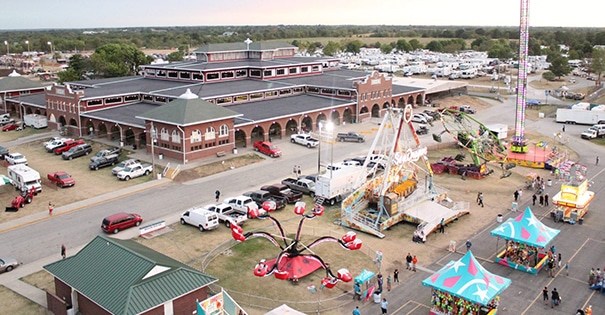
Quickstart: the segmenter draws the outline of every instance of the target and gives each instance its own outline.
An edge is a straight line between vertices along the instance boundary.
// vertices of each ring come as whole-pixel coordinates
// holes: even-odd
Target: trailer
[[[348,166],[337,170],[328,172],[317,177],[317,180],[315,188],[315,194],[317,198],[330,205],[334,205],[336,203],[341,201],[349,195],[354,190],[359,188],[355,186],[357,178],[363,173],[367,175],[362,166]]]
[[[48,122],[46,116],[42,115],[34,114],[29,114],[24,116],[24,122],[25,126],[33,128],[38,129],[46,128],[48,126]]]
[[[508,137],[508,126],[505,124],[491,124],[486,126],[498,139],[502,140],[506,140]]]
[[[575,109],[561,108],[557,109],[556,118],[556,122],[560,123],[573,124],[583,124],[588,125],[601,124],[605,124],[605,111],[601,110],[579,109]]]

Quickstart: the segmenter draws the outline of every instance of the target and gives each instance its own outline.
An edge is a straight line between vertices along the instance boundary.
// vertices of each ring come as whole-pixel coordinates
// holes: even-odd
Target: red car
[[[14,122],[11,122],[2,127],[2,131],[4,132],[14,130],[20,130],[21,128],[20,124],[17,123],[13,121]]]
[[[61,155],[62,153],[67,151],[73,147],[77,146],[78,145],[85,144],[84,140],[83,139],[80,139],[76,140],[71,140],[65,141],[63,145],[54,149],[53,152],[57,155]]]
[[[260,152],[274,158],[281,156],[281,150],[276,146],[270,142],[266,141],[258,141],[253,144],[254,151]]]
[[[53,172],[55,173],[51,173],[47,174],[47,178],[52,182],[56,183],[56,184],[59,188],[70,187],[75,185],[75,179],[65,172]]]
[[[103,219],[101,227],[104,232],[109,233],[117,233],[122,230],[135,226],[139,226],[143,220],[141,216],[137,214],[131,213],[120,212],[109,216]]]

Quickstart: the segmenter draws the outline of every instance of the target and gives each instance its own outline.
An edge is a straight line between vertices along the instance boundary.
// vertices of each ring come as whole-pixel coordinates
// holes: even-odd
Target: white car
[[[129,159],[121,162],[112,169],[112,173],[113,175],[117,175],[119,172],[123,170],[127,167],[141,162],[137,159]]]
[[[426,113],[422,112],[416,114],[421,115],[428,121],[426,122],[431,122],[435,119],[433,117]]]
[[[9,272],[11,271],[19,265],[19,263],[16,259],[12,258],[5,257],[1,257],[0,260],[0,272]]]
[[[413,122],[425,124],[428,124],[428,122],[426,118],[423,115],[419,114],[414,114],[411,120]]]
[[[29,165],[25,156],[19,153],[15,152],[16,153],[8,153],[5,157],[5,159],[9,164],[14,165],[20,164]]]

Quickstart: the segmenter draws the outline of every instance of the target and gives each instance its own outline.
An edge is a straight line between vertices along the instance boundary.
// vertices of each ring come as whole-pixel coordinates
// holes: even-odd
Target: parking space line
[[[395,310],[393,313],[394,314],[401,312],[405,307],[412,303],[417,305],[411,310],[405,314],[410,314],[420,307],[424,307],[425,308],[430,309],[430,307],[422,303],[412,300],[408,300],[408,301]]]

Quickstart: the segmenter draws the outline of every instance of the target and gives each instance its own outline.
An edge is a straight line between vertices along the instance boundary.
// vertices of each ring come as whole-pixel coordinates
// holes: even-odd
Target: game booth
[[[470,250],[458,261],[451,261],[438,271],[423,281],[422,284],[432,288],[431,307],[429,313],[431,315],[444,315],[448,314],[469,315],[493,315],[497,314],[499,299],[499,294],[510,285],[511,280],[491,273],[478,263]]]
[[[491,235],[504,239],[506,243],[505,249],[498,254],[495,259],[496,263],[518,270],[533,274],[537,274],[547,262],[549,257],[546,249],[551,240],[561,231],[549,227],[545,225],[535,217],[530,208],[528,206],[525,211],[516,217],[507,220],[495,229],[490,232]]]

